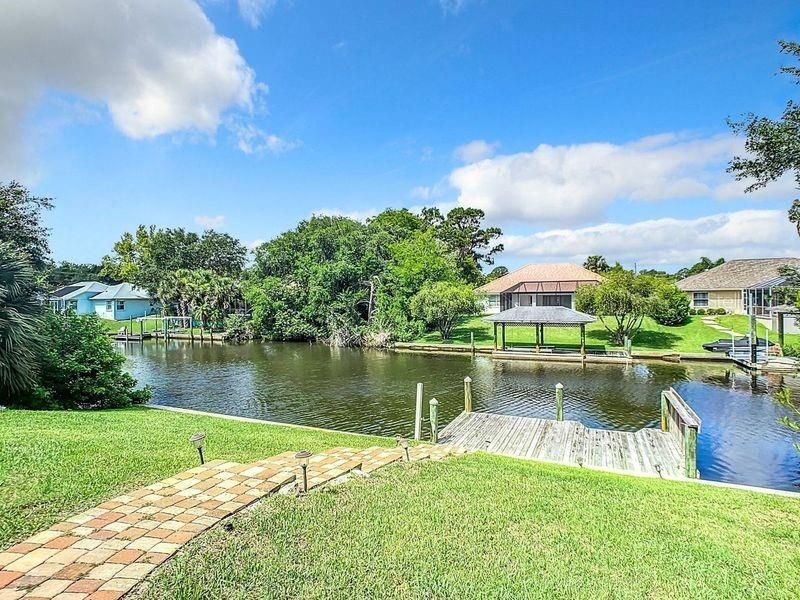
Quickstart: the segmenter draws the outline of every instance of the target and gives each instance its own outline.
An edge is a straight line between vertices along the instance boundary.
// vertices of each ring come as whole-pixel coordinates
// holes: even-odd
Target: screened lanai
[[[493,324],[495,349],[506,350],[510,348],[506,341],[506,327],[533,327],[535,332],[526,344],[532,344],[537,353],[544,351],[557,351],[556,346],[547,345],[545,333],[547,328],[574,328],[579,337],[580,349],[580,354],[585,356],[585,325],[596,321],[593,316],[561,306],[517,306],[483,318]]]

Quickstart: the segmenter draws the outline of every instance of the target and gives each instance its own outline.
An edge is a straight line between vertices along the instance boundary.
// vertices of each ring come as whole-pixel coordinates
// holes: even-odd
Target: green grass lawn
[[[391,440],[287,427],[245,423],[217,418],[180,414],[145,408],[124,410],[44,412],[8,410],[0,411],[0,548],[8,546],[60,520],[120,493],[151,483],[198,464],[197,453],[188,441],[189,435],[203,430],[207,435],[206,459],[222,458],[237,461],[252,461],[288,450],[306,448],[316,451],[335,446],[362,447],[391,444]]]
[[[749,317],[746,315],[723,315],[714,317],[719,324],[732,330],[741,335],[747,335],[749,331]],[[778,334],[774,331],[769,331],[762,323],[757,323],[757,333],[758,337],[766,338],[768,336],[770,341],[778,342]],[[800,334],[785,334],[785,342],[787,345],[800,346]],[[792,317],[786,317],[785,320],[787,324]]]
[[[107,332],[112,333],[118,333],[121,328],[126,327],[130,327],[130,320],[119,320],[119,321],[104,319],[98,319]],[[159,318],[148,318],[141,322],[144,324],[144,332],[159,331],[162,329],[162,320]],[[137,335],[140,331],[140,324],[135,318],[133,322],[133,327],[129,332]],[[173,333],[188,334],[189,328],[170,329]],[[193,327],[193,331],[196,337],[200,335],[200,327]],[[204,329],[204,335],[209,336],[209,329]],[[216,330],[215,335],[219,332]]]
[[[796,598],[800,550],[800,512],[798,500],[705,486],[629,477],[479,454],[445,460],[389,467],[367,480],[356,480],[300,498],[277,495],[234,518],[232,532],[217,528],[204,535],[160,571],[138,596],[151,600],[174,598],[735,598]]]
[[[699,316],[692,316],[686,324],[674,327],[660,325],[651,319],[646,318],[642,327],[633,340],[633,350],[667,350],[679,352],[704,352],[702,344],[719,339],[719,333],[703,323]],[[479,316],[463,319],[455,329],[450,343],[470,344],[470,332],[474,333],[476,345],[489,346],[493,344],[493,325]],[[565,347],[579,348],[579,328],[545,328],[545,343]],[[586,334],[587,348],[601,349],[612,348],[610,339],[611,335],[599,321],[586,326]],[[531,344],[535,339],[535,329],[531,327],[506,327],[506,344]],[[421,343],[442,343],[438,332],[431,332],[414,341]]]
[[[274,496],[235,517],[233,531],[213,528],[155,574],[152,583],[137,595],[149,598],[420,598],[549,597],[768,598],[795,597],[800,555],[800,512],[798,500],[706,486],[630,477],[474,453],[445,461],[397,465],[302,498]],[[187,436],[200,429],[208,433],[207,457],[246,461],[305,446],[315,452],[338,445],[363,446],[392,443],[387,439],[256,424],[137,408],[117,411],[54,412],[0,411],[0,546],[6,546],[115,494],[164,478],[198,462]]]

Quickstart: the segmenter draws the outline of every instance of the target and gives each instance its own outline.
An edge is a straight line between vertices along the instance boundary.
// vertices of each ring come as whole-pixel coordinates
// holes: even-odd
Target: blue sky
[[[775,72],[788,60],[778,54],[776,40],[797,37],[800,13],[795,2],[524,2],[479,0],[360,2],[142,0],[127,6],[118,0],[24,3],[0,0],[0,74],[14,92],[0,101],[0,180],[20,179],[39,194],[56,198],[56,209],[48,216],[55,259],[97,262],[121,234],[141,222],[199,230],[210,224],[251,243],[270,238],[316,212],[347,214],[363,218],[385,207],[463,204],[485,209],[489,223],[503,227],[507,251],[497,262],[512,267],[534,261],[578,260],[593,252],[630,265],[674,267],[704,254],[728,257],[797,255],[800,245],[784,214],[794,195],[791,182],[779,182],[757,196],[746,196],[724,171],[727,159],[742,146],[727,129],[724,119],[748,111],[775,116],[798,88]]]

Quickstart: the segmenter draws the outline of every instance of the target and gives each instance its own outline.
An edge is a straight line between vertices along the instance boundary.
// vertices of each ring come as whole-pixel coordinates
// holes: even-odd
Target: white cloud
[[[302,143],[296,140],[294,141],[286,140],[276,135],[267,133],[249,122],[245,124],[232,124],[231,128],[237,138],[237,145],[240,150],[246,154],[261,153],[266,151],[275,154],[280,154],[294,149],[300,147]]]
[[[587,255],[602,254],[609,260],[631,263],[636,260],[640,265],[676,265],[689,263],[701,256],[733,258],[800,256],[800,239],[794,226],[789,222],[785,210],[743,210],[691,219],[662,218],[628,224],[610,223],[578,229],[556,229],[528,235],[504,235],[505,255],[532,261],[583,261]]]
[[[206,229],[217,229],[223,227],[225,222],[225,218],[223,215],[211,216],[201,215],[194,217],[194,223]]]
[[[194,0],[38,0],[4,3],[0,23],[0,77],[3,87],[0,97],[0,178],[13,175],[22,165],[20,148],[24,139],[22,126],[33,105],[51,89],[107,108],[117,130],[134,139],[151,138],[163,134],[186,131],[213,135],[222,121],[222,114],[233,107],[250,112],[263,89],[232,39],[218,35],[213,25]]]
[[[453,153],[454,158],[466,164],[469,164],[489,158],[495,155],[496,151],[500,146],[499,142],[494,142],[490,143],[481,139],[477,139],[457,147]]]
[[[554,146],[543,144],[528,152],[499,156],[455,169],[449,176],[449,182],[458,192],[458,204],[483,209],[491,220],[522,220],[536,222],[568,224],[589,223],[603,216],[606,208],[615,200],[655,201],[686,198],[708,198],[725,199],[743,196],[745,182],[734,182],[725,171],[728,159],[743,148],[742,140],[726,134],[703,138],[694,138],[676,134],[665,134],[644,138],[623,144],[600,143]],[[769,187],[763,194],[772,197],[782,197],[786,186]]]
[[[261,239],[257,239],[245,243],[246,246],[249,250],[254,251],[260,246],[266,242],[266,240]]]
[[[256,28],[260,26],[261,21],[265,14],[272,10],[277,3],[277,0],[237,0],[239,11],[243,19],[252,27]]]

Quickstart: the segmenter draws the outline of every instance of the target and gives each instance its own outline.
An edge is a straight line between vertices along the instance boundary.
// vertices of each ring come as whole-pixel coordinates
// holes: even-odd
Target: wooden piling
[[[421,440],[422,413],[423,407],[423,383],[417,383],[416,394],[416,402],[414,426],[414,440]]]
[[[661,431],[668,431],[669,427],[668,418],[669,420],[669,411],[667,393],[664,391],[662,391],[661,396]]]
[[[470,331],[470,338],[471,352],[474,356],[475,352],[475,347],[474,332]]]
[[[557,383],[555,387],[556,397],[556,421],[564,421],[563,408],[563,384]]]
[[[430,414],[431,436],[431,443],[438,443],[438,402],[435,397],[430,400]]]
[[[698,472],[696,464],[697,446],[697,428],[688,425],[684,425],[684,450],[686,474],[686,478],[698,478]]]
[[[464,380],[464,412],[468,413],[472,412],[472,404],[471,379],[468,375]]]

